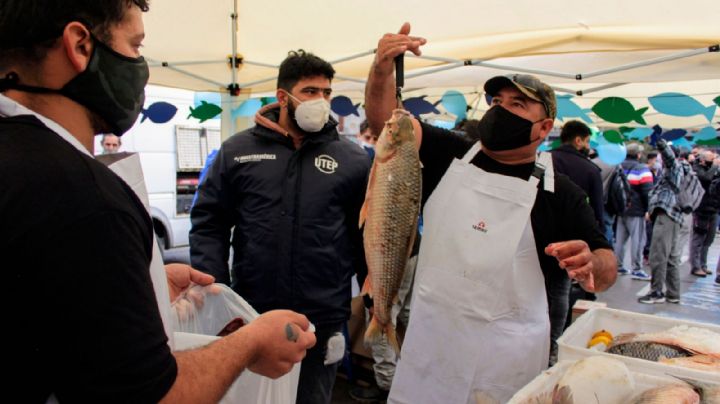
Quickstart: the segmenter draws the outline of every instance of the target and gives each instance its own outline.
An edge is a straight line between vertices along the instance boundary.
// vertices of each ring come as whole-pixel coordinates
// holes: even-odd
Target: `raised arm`
[[[389,119],[397,104],[395,89],[394,58],[410,50],[416,55],[421,55],[420,46],[425,44],[425,38],[409,36],[411,26],[405,22],[397,34],[386,33],[378,43],[375,59],[371,68],[366,86],[365,97],[365,110],[368,122],[372,132],[379,134],[382,130],[385,121]],[[421,137],[421,131],[419,123],[413,119],[414,130],[419,144]]]

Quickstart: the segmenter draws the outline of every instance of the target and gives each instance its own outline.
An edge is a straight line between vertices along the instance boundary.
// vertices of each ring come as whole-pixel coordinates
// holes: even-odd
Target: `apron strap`
[[[530,182],[536,185],[539,181],[541,176],[543,177],[544,190],[548,192],[554,193],[554,171],[552,161],[552,154],[545,152],[540,152],[533,173],[530,178]]]
[[[468,151],[463,157],[461,161],[466,164],[470,163],[470,162],[480,150],[481,149],[481,145],[480,141],[477,141]]]

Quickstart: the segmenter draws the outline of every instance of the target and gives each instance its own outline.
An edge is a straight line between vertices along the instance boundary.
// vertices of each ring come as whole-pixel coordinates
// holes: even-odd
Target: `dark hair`
[[[650,159],[657,158],[657,152],[650,152],[647,154],[647,158],[648,160]]]
[[[309,52],[299,49],[300,50],[288,52],[288,57],[281,63],[278,75],[277,88],[283,89],[289,92],[301,79],[319,76],[322,76],[330,80],[334,79],[335,70],[329,63]]]
[[[585,138],[591,135],[591,130],[587,125],[582,122],[576,120],[572,120],[564,124],[562,128],[560,136],[562,143],[570,143],[577,137]]]
[[[149,10],[149,0],[2,0],[0,4],[0,51],[3,55],[0,59],[0,71],[9,69],[12,64],[23,63],[35,64],[43,59],[47,52],[61,35],[66,25],[71,22],[78,21],[84,24],[101,42],[110,43],[109,29],[112,25],[121,22],[129,6],[136,5],[143,11]]]
[[[365,131],[369,129],[369,125],[366,119],[361,124],[360,123],[359,130],[361,134],[365,132]]]

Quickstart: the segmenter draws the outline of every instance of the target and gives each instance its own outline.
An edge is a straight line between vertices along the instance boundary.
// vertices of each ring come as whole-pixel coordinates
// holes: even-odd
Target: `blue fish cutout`
[[[682,137],[673,141],[672,140],[672,144],[677,147],[682,148],[688,149],[688,150],[693,148],[694,142],[689,142],[686,138]]]
[[[640,127],[638,128],[634,128],[630,131],[623,134],[628,138],[631,139],[641,140],[644,139],[649,136],[651,136],[654,132],[654,130],[650,128],[644,127]]]
[[[440,114],[440,111],[434,106],[440,103],[432,104],[424,99],[427,95],[422,95],[424,96],[410,98],[403,100],[402,104],[407,111],[411,112],[414,116],[419,118],[420,115],[425,114],[431,113]]]
[[[441,101],[442,105],[446,111],[456,116],[456,123],[466,118],[468,107],[467,100],[463,94],[455,90],[449,90],[442,95]]]
[[[694,140],[709,140],[714,139],[718,136],[718,132],[712,127],[711,126],[707,126],[698,132],[694,134]]]
[[[489,94],[485,93],[485,100],[488,106],[491,106],[492,102],[492,98],[494,98]]]
[[[351,99],[345,96],[335,96],[331,101],[331,110],[339,116],[347,116],[352,114],[356,116],[360,116],[357,109],[359,107],[360,103],[353,105]]]
[[[566,118],[578,118],[582,120],[587,123],[592,123],[591,118],[586,114],[592,110],[588,109],[583,109],[571,100],[572,96],[570,95],[560,95],[556,96],[557,104],[557,120],[563,120]]]
[[[245,100],[240,106],[232,111],[232,118],[236,119],[240,117],[250,117],[255,115],[258,110],[262,107],[262,100],[258,98],[254,98]]]
[[[672,129],[672,130],[665,132],[661,135],[662,138],[668,141],[673,141],[684,137],[687,133],[687,131],[683,129]]]
[[[141,123],[148,119],[154,123],[159,124],[167,123],[169,121],[175,116],[178,110],[177,107],[172,104],[162,101],[151,104],[147,109],[142,109],[141,113],[142,115]]]
[[[711,122],[715,113],[717,106],[713,105],[706,107],[695,99],[687,95],[679,93],[670,92],[658,94],[647,99],[654,109],[659,112],[668,115],[686,117],[697,115],[704,115],[709,122]]]

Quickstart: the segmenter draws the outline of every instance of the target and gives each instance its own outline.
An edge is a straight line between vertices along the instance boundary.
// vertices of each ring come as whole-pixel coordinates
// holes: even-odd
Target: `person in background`
[[[367,120],[366,120],[361,123],[360,127],[360,131],[357,136],[358,143],[369,155],[371,162],[374,158],[375,154],[375,145],[377,141],[378,136],[374,135],[370,130]]]
[[[655,187],[659,181],[662,174],[662,169],[661,164],[657,161],[657,152],[648,152],[646,159],[646,163],[653,176],[653,187]],[[649,217],[646,217],[645,232],[645,242],[643,250],[643,263],[646,264],[649,262],[649,254],[652,237],[653,224]]]
[[[599,167],[589,160],[591,129],[581,121],[573,120],[565,123],[562,128],[560,136],[562,145],[551,152],[553,159],[553,165],[556,171],[567,176],[587,194],[588,201],[594,212],[599,226],[603,225],[603,185]]]
[[[618,273],[623,276],[631,272],[623,267],[625,255],[625,246],[629,242],[633,279],[650,281],[650,277],[642,268],[642,251],[644,246],[645,230],[645,217],[648,211],[648,196],[652,186],[652,175],[647,166],[639,161],[641,150],[639,144],[631,143],[626,146],[627,150],[626,158],[621,164],[631,188],[629,198],[630,204],[624,213],[617,218],[616,238],[614,250],[618,260]]]
[[[678,196],[683,179],[687,175],[691,175],[692,170],[687,161],[676,159],[674,152],[664,139],[659,139],[656,144],[661,154],[664,166],[663,175],[658,184],[650,193],[650,212],[654,225],[649,261],[652,276],[650,292],[637,300],[641,303],[649,304],[664,303],[679,303],[681,290],[679,274],[680,256],[683,247],[678,241],[680,231],[684,218],[683,208],[678,204]]]
[[[720,168],[713,164],[716,154],[709,150],[705,150],[700,153],[692,166],[705,192],[700,204],[693,213],[693,226],[690,250],[690,256],[691,274],[701,277],[712,274],[712,270],[708,268],[707,261],[708,250],[715,238],[718,215],[720,208]]]
[[[153,225],[141,201],[123,180],[93,157],[95,134],[111,132],[121,136],[132,126],[141,111],[149,70],[140,52],[144,35],[142,13],[149,8],[146,0],[5,0],[0,3],[0,167],[3,196],[0,201],[0,255],[10,283],[7,298],[22,303],[7,312],[7,322],[23,332],[8,335],[11,348],[3,359],[12,370],[6,378],[5,395],[15,402],[156,402],[181,403],[218,402],[244,368],[275,379],[289,371],[316,341],[305,316],[287,311],[269,312],[226,337],[202,348],[171,353],[158,306],[158,298],[169,298],[155,294],[149,268],[153,249]],[[209,284],[213,278],[177,265],[165,267],[169,287],[173,297],[193,283]]]
[[[354,272],[362,282],[367,273],[362,236],[358,227],[360,209],[364,201],[370,164],[367,153],[356,145],[339,139],[335,121],[329,117],[334,69],[327,61],[299,49],[290,53],[279,68],[276,95],[278,102],[259,109],[255,119],[256,125],[225,140],[198,191],[198,197],[191,211],[190,252],[193,267],[213,275],[221,283],[229,284],[260,313],[275,309],[289,309],[305,314],[316,327],[317,344],[302,362],[299,379],[297,402],[311,404],[329,403],[339,363],[344,353],[342,330],[350,315],[351,281]],[[227,267],[232,243],[233,254],[232,268]]]
[[[101,140],[101,146],[103,150],[103,154],[111,154],[118,153],[120,148],[122,144],[120,137],[113,134],[103,134]]]

